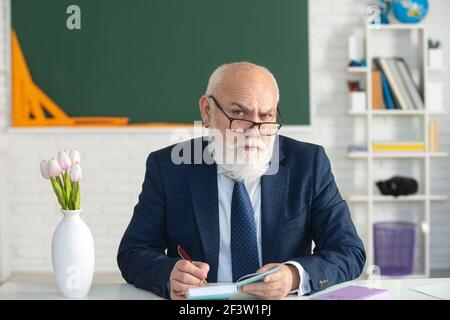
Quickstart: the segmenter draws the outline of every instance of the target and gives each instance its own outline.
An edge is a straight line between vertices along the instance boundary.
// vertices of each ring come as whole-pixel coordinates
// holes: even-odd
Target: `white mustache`
[[[257,147],[257,148],[262,150],[266,150],[267,148],[266,144],[259,140],[256,140],[252,139],[254,140],[241,141],[243,140],[238,140],[236,144],[234,143],[230,143],[227,145],[231,148],[236,149],[248,147]]]

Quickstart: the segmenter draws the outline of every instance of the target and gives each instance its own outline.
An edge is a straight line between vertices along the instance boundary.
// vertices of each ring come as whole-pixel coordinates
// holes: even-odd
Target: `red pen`
[[[192,262],[192,260],[191,258],[186,251],[182,245],[178,245],[178,253],[183,260],[188,260],[186,261]],[[205,278],[203,281],[203,282],[206,286],[208,284]]]

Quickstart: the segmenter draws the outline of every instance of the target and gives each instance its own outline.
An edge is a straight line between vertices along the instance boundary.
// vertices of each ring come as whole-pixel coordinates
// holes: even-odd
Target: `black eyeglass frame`
[[[278,105],[277,107],[277,113],[279,116],[279,120],[281,121],[275,122],[255,122],[250,120],[230,117],[225,111],[221,105],[213,95],[209,95],[208,97],[212,99],[217,108],[219,108],[223,114],[227,117],[230,122],[230,123],[229,127],[232,132],[236,132],[232,130],[232,125],[233,121],[238,121],[236,120],[248,122],[252,124],[252,126],[245,130],[250,130],[257,126],[259,131],[262,136],[272,136],[276,135],[284,124],[281,120],[281,111],[280,113]],[[263,124],[273,124],[277,125],[277,129],[275,133],[271,134],[262,134],[260,130],[261,125],[265,125]]]

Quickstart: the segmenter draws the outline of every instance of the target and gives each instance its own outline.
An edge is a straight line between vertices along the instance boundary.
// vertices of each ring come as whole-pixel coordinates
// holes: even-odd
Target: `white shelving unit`
[[[429,129],[429,123],[433,116],[447,115],[446,111],[428,111],[428,99],[426,90],[429,73],[445,72],[445,69],[432,69],[428,67],[428,39],[427,30],[424,25],[392,24],[390,25],[367,25],[366,30],[366,55],[367,67],[351,68],[346,69],[353,77],[359,77],[365,84],[367,95],[367,111],[348,111],[348,115],[359,121],[365,122],[365,143],[367,147],[367,152],[353,152],[348,154],[349,158],[357,161],[360,166],[364,166],[367,183],[364,192],[354,194],[348,197],[350,205],[361,206],[367,214],[365,218],[367,227],[364,238],[367,255],[367,266],[374,265],[373,223],[382,220],[377,216],[380,210],[386,213],[382,206],[418,206],[420,213],[414,222],[418,225],[416,237],[421,239],[421,258],[413,274],[406,277],[430,277],[430,225],[431,203],[435,201],[447,201],[447,195],[432,194],[430,176],[432,160],[449,157],[447,153],[441,152],[430,152]],[[372,110],[371,87],[373,63],[373,58],[380,57],[402,56],[404,54],[409,65],[411,61],[416,63],[416,74],[420,80],[418,84],[424,93],[425,101],[425,110]],[[422,178],[419,182],[419,193],[414,195],[401,197],[393,197],[380,195],[375,184],[375,177],[377,166],[380,161],[394,161],[401,162],[417,161],[422,168]],[[411,119],[411,126],[416,124],[422,132],[421,142],[425,143],[426,152],[380,153],[372,151],[372,144],[380,126],[377,122],[381,119],[389,119],[389,121],[407,121]],[[400,39],[402,46],[398,46],[392,42]],[[405,48],[411,40],[411,48]],[[385,37],[391,40],[384,42]]]
[[[444,152],[412,152],[392,153],[384,152],[386,153],[379,152],[375,153],[363,152],[352,152],[348,154],[349,158],[354,159],[364,159],[369,157],[376,158],[424,158],[428,156],[434,158],[444,158],[448,157],[448,154]]]
[[[448,111],[444,110],[437,111],[415,110],[386,110],[358,111],[354,111],[350,110],[347,114],[354,116],[366,116],[370,114],[375,117],[378,116],[401,116],[422,115],[446,115]]]

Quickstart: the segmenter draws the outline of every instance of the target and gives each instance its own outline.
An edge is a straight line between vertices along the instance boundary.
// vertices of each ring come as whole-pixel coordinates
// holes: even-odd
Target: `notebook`
[[[313,298],[310,300],[388,300],[390,297],[390,291],[382,289],[370,288],[359,286],[354,286],[352,285],[323,294]]]
[[[450,280],[445,279],[443,282],[426,285],[416,286],[408,289],[415,291],[443,300],[450,300]]]
[[[260,273],[249,274],[242,277],[234,283],[229,284],[217,283],[210,283],[206,286],[194,288],[189,288],[186,294],[186,300],[225,300],[230,299],[238,295],[241,287],[254,282],[262,281],[264,277],[268,275],[278,271],[278,267],[275,267],[267,271]]]

